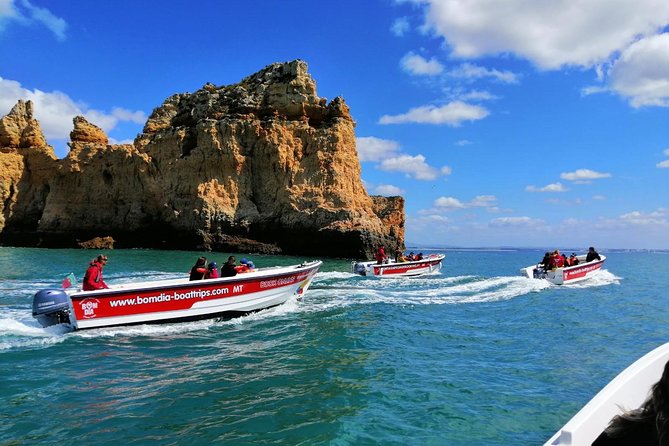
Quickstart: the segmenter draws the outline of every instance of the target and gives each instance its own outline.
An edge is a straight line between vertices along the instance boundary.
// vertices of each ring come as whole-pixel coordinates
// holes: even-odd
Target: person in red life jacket
[[[215,261],[209,262],[208,269],[205,275],[205,279],[218,278],[219,276],[217,264]]]
[[[109,289],[108,285],[103,281],[103,268],[106,264],[108,260],[108,257],[104,255],[99,255],[91,261],[85,273],[82,288],[85,291],[104,289]]]
[[[206,257],[199,257],[195,265],[191,268],[189,280],[191,281],[196,280],[200,280],[204,279],[207,273],[207,261]]]
[[[379,246],[376,255],[377,264],[383,264],[387,257],[383,246]]]
[[[560,268],[564,266],[564,260],[559,251],[560,250],[555,250],[552,257],[551,268],[553,269]]]
[[[249,261],[245,258],[240,259],[240,265],[236,266],[235,269],[238,273],[245,273],[251,271],[254,267],[253,263]]]

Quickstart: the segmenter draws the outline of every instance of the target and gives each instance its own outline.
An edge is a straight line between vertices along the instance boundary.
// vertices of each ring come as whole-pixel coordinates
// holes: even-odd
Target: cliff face
[[[42,137],[38,122],[33,120],[30,103],[19,103],[0,124],[0,209],[5,220],[0,222],[3,243],[53,245],[112,235],[117,247],[137,246],[353,257],[369,257],[379,243],[389,251],[404,246],[404,205],[402,197],[369,197],[361,181],[359,161],[355,147],[354,123],[342,98],[336,98],[329,103],[316,95],[316,87],[303,61],[271,65],[234,85],[218,87],[208,83],[197,92],[172,95],[152,113],[133,145],[109,145],[104,132],[81,117],[75,118],[68,156],[58,161]],[[23,202],[23,196],[32,198],[30,203]],[[18,195],[19,188],[28,190]]]

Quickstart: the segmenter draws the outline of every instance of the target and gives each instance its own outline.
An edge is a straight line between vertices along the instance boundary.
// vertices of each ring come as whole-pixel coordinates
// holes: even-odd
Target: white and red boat
[[[443,254],[432,254],[420,260],[401,262],[392,262],[380,264],[376,261],[352,262],[352,271],[357,274],[365,276],[392,277],[396,277],[417,276],[440,270],[442,265],[442,261],[446,256]]]
[[[600,254],[600,259],[586,262],[586,255],[577,256],[579,264],[571,266],[567,266],[550,270],[546,270],[540,265],[533,265],[521,269],[521,274],[529,278],[544,279],[556,285],[570,284],[579,282],[590,278],[597,274],[602,267],[606,257]]]
[[[116,285],[108,289],[90,291],[50,289],[40,291],[33,297],[33,316],[45,327],[58,324],[63,324],[74,330],[124,325],[167,323],[222,317],[233,317],[283,304],[293,296],[303,296],[321,265],[322,261],[312,261],[298,265],[264,268],[230,277],[191,281],[187,278]]]

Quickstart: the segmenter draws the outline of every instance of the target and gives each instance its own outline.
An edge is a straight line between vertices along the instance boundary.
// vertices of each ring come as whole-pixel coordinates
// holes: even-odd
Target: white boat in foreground
[[[417,276],[440,270],[442,265],[442,261],[445,257],[445,254],[432,254],[425,257],[421,260],[402,262],[392,262],[380,264],[376,261],[352,262],[352,272],[365,276],[394,277],[398,277]]]
[[[546,442],[544,446],[563,445],[590,445],[604,430],[614,416],[621,414],[625,410],[638,409],[650,394],[652,386],[661,378],[665,365],[669,359],[669,342],[646,354],[623,371],[608,384],[554,435]]]
[[[539,265],[533,265],[521,269],[521,274],[529,278],[544,279],[556,285],[576,283],[590,278],[600,272],[606,257],[600,254],[600,260],[594,260],[590,262],[586,262],[586,255],[577,256],[580,263],[577,265],[564,267],[546,271]]]
[[[292,296],[303,296],[321,265],[322,261],[312,261],[298,265],[264,268],[230,277],[191,281],[187,278],[116,285],[108,289],[90,291],[51,289],[39,291],[33,297],[33,316],[45,327],[58,324],[63,324],[74,330],[124,325],[179,322],[227,316],[237,316],[283,304]]]

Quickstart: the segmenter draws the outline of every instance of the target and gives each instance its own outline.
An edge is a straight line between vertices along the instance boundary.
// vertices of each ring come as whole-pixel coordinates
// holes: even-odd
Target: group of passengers
[[[221,277],[231,277],[236,275],[239,273],[245,273],[255,270],[255,266],[253,262],[245,258],[241,259],[239,265],[237,265],[235,256],[229,256],[228,260],[221,266],[219,275],[217,262],[213,261],[207,264],[207,259],[203,256],[198,258],[195,264],[191,269],[190,274],[190,280],[199,280],[216,278]]]
[[[411,252],[405,256],[403,252],[398,250],[396,254],[396,262],[405,262],[422,260],[423,258],[423,253],[413,254],[415,253]]]
[[[578,265],[580,261],[574,252],[568,257],[564,254],[560,253],[557,249],[551,253],[552,252],[546,252],[542,260],[538,266],[542,268],[545,271],[553,270],[558,268],[567,267]],[[589,262],[595,260],[601,260],[599,254],[595,251],[594,247],[589,247],[585,262]]]
[[[424,258],[422,253],[415,254],[412,252],[405,256],[401,250],[397,250],[395,254],[395,262],[406,262],[422,260]],[[389,260],[385,252],[384,246],[379,246],[376,253],[375,258],[378,264],[388,263]]]

